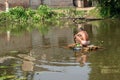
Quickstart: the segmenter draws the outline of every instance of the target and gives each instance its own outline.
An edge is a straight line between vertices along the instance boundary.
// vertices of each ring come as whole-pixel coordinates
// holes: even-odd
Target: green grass
[[[91,17],[98,18],[104,18],[100,15],[100,11],[99,8],[95,8],[95,9],[90,10],[88,14],[87,15]]]

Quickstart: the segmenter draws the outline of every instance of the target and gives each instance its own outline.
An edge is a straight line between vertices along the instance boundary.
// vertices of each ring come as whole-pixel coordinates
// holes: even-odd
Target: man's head
[[[85,28],[81,27],[80,26],[79,31],[83,31],[84,29]]]

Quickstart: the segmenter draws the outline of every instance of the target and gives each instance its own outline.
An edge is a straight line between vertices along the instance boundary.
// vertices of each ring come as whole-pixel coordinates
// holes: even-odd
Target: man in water
[[[85,47],[90,44],[88,33],[81,27],[78,33],[76,35],[75,33],[74,39],[76,44],[78,45],[79,44],[84,47]]]

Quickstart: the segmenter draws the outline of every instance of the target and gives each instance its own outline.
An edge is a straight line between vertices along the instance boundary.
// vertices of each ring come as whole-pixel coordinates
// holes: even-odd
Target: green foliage
[[[11,19],[11,15],[10,14],[5,12],[1,12],[0,15],[0,23],[5,23],[6,21],[10,21]]]
[[[25,8],[19,6],[12,8],[10,8],[9,12],[4,12],[0,13],[0,22],[5,21],[3,20],[11,22],[17,22],[15,21],[20,22],[34,22],[47,21],[51,21],[51,19],[58,19],[59,18],[59,14],[57,14],[57,13],[52,11],[51,8],[47,7],[49,6],[44,5],[40,5],[37,10],[33,10],[29,8],[25,9]]]
[[[26,15],[28,18],[28,20],[33,18],[36,13],[35,11],[30,8],[29,8],[25,10]]]
[[[37,10],[37,17],[41,17],[40,18],[41,20],[45,20],[46,19],[47,20],[55,17],[56,16],[58,15],[56,13],[52,11],[52,9],[45,5],[40,5]],[[38,15],[39,15],[40,16],[38,16]]]
[[[108,17],[119,17],[120,19],[120,14],[119,16],[120,12],[120,1],[118,0],[101,0],[101,2],[99,4],[100,8],[101,7],[100,11],[102,16],[107,18]]]
[[[27,19],[27,15],[24,8],[22,7],[13,7],[15,8],[11,8],[8,13],[12,16],[13,19],[19,19],[17,20],[21,19],[26,20]]]
[[[89,11],[88,16],[94,17],[97,18],[103,18],[100,13],[100,8],[98,7]]]
[[[26,11],[27,16],[32,17],[33,17],[33,16],[35,13],[35,11],[30,8],[29,7]]]
[[[8,15],[4,12],[1,12],[0,15],[0,22],[2,22],[6,20],[6,17],[4,16]]]
[[[86,12],[84,11],[76,11],[75,13],[76,17],[83,17],[84,16]]]
[[[55,11],[60,14],[58,15],[61,17],[75,18],[73,17],[83,17],[85,13],[85,11],[76,10],[76,8],[59,8],[57,9],[58,8],[52,10]]]
[[[48,16],[51,14],[51,10],[48,6],[44,5],[40,5],[38,8],[38,13],[41,17],[42,18],[48,18],[52,16]]]

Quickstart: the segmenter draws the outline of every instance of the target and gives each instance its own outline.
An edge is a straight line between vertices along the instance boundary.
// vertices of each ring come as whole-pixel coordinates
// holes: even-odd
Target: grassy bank
[[[94,8],[91,10],[81,9],[83,10],[78,9],[74,7],[68,8],[51,8],[45,5],[41,5],[35,10],[28,8],[26,9],[22,7],[17,7],[11,8],[10,7],[9,12],[1,12],[0,15],[0,23],[9,22],[23,22],[21,23],[26,22],[36,22],[34,23],[38,22],[51,21],[53,21],[58,20],[62,18],[81,18],[85,17],[96,18],[103,18],[101,17],[99,12],[100,12],[98,8]]]

